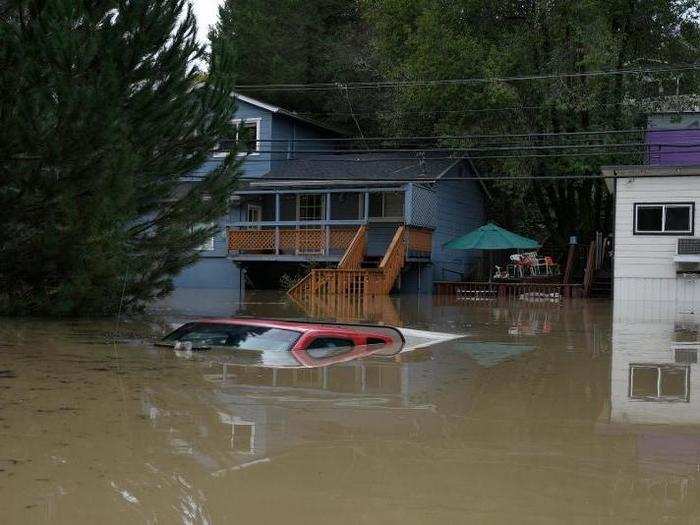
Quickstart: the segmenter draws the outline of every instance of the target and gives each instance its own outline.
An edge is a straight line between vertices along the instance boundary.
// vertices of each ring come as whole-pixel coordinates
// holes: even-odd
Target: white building
[[[610,190],[614,195],[614,296],[616,301],[674,301],[679,307],[692,309],[700,305],[700,236],[696,230],[696,210],[700,204],[700,164],[677,166],[659,165],[603,167],[602,171]]]

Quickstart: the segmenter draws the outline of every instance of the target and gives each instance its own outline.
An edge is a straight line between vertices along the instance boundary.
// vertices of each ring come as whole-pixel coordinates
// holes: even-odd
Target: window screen
[[[662,228],[663,206],[639,206],[637,210],[637,231],[659,232],[663,231]]]
[[[371,193],[369,200],[369,217],[376,218],[401,219],[404,214],[404,193],[400,191],[395,192],[385,192]]]
[[[666,206],[665,211],[665,231],[678,231],[685,232],[691,230],[691,211],[689,206]]]

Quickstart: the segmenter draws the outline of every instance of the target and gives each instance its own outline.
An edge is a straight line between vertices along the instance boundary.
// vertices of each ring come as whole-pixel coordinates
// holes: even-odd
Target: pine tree
[[[229,160],[194,184],[182,183],[184,177],[203,164],[219,137],[231,136],[230,117],[234,109],[230,74],[203,76],[197,65],[205,59],[205,49],[197,42],[195,17],[185,0],[51,0],[8,0],[0,13],[0,93],[0,287],[0,310],[9,313],[67,315],[97,315],[140,306],[171,291],[173,276],[197,259],[197,247],[216,231],[210,224],[226,212],[238,167]],[[212,59],[212,69],[227,71],[226,56]]]
[[[213,46],[229,46],[232,53],[238,84],[256,84],[342,82],[376,80],[367,50],[367,39],[358,2],[345,0],[316,0],[312,2],[299,0],[224,0],[220,8],[218,22],[209,35]],[[311,117],[345,128],[354,129],[355,125],[350,115],[354,108],[373,103],[365,92],[362,97],[350,96],[351,101],[341,87],[337,90],[306,93],[262,90],[246,90],[245,94],[301,112],[308,112]]]

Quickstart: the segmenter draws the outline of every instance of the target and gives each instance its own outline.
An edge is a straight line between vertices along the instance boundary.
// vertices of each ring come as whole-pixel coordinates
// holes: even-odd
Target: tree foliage
[[[384,76],[390,79],[496,78],[627,69],[697,62],[700,41],[698,23],[693,14],[694,1],[654,0],[542,0],[492,2],[485,0],[423,0],[416,2],[390,0],[380,3],[365,1],[365,14],[372,28],[372,43]],[[645,100],[668,93],[697,92],[699,75],[695,72],[591,77],[569,77],[515,82],[499,81],[435,88],[402,88],[394,91],[394,112],[385,129],[398,134],[528,133],[571,132],[639,127],[644,125]],[[575,180],[519,181],[495,184],[492,211],[505,226],[524,227],[541,238],[547,236],[556,244],[563,244],[570,234],[578,231],[585,239],[595,230],[611,230],[611,200],[600,180]],[[584,155],[582,150],[562,148],[563,155],[546,158],[521,156],[552,153],[544,150],[505,150],[519,158],[475,162],[484,174],[552,176],[599,174],[601,164],[641,162],[642,157],[617,153],[606,156]],[[595,142],[639,142],[643,136],[599,137]],[[575,142],[560,139],[555,145],[563,146]],[[528,138],[530,148],[542,143]],[[523,138],[510,141],[522,145]]]
[[[233,108],[230,74],[219,74],[204,82],[193,63],[204,58],[204,48],[195,40],[196,22],[185,0],[108,0],[77,2],[73,0],[10,0],[5,4],[0,22],[0,59],[4,65],[0,80],[0,235],[0,309],[15,314],[102,314],[135,307],[171,291],[173,276],[197,259],[197,247],[215,232],[209,225],[225,212],[235,179],[236,165],[228,162],[193,185],[182,185],[182,178],[203,163],[219,136],[230,136],[229,121]],[[217,56],[212,68],[230,71],[224,56]]]
[[[312,2],[300,0],[225,0],[219,10],[219,20],[210,33],[213,49],[227,45],[233,53],[237,85],[258,85],[296,83],[339,82],[338,89],[324,92],[271,92],[263,90],[246,90],[245,94],[302,112],[307,112],[330,123],[346,125],[350,129],[354,129],[354,123],[348,115],[359,102],[352,94],[349,99],[341,84],[345,82],[378,79],[372,56],[367,53],[367,33],[358,2],[345,0],[316,0]]]
[[[240,84],[335,82],[366,80],[400,81],[463,78],[497,78],[639,68],[697,62],[700,41],[695,0],[384,0],[379,2],[372,0],[301,2],[293,0],[226,0],[213,38],[228,42],[235,50]],[[557,78],[519,82],[497,81],[459,85],[399,87],[379,90],[281,91],[260,91],[257,96],[343,124],[346,129],[367,134],[435,136],[474,133],[502,134],[583,131],[641,127],[651,100],[677,93],[698,93],[698,71],[664,74]],[[505,226],[526,230],[560,245],[575,231],[588,238],[595,230],[609,230],[611,199],[601,181],[581,179],[528,182],[525,178],[492,186],[491,214]],[[523,140],[498,141],[505,149],[490,153],[509,153],[518,157],[476,161],[477,168],[485,175],[582,176],[600,173],[600,164],[642,162],[639,155],[583,155],[585,149],[561,149],[559,153],[576,153],[545,158],[521,156],[553,153],[557,151],[507,149],[509,145],[523,145]],[[547,144],[562,146],[576,142],[550,139]],[[641,142],[641,135],[623,137],[623,142]],[[495,144],[482,141],[465,144],[474,148]],[[436,146],[459,147],[464,143],[442,142]],[[621,142],[619,137],[606,137],[597,142]],[[615,153],[640,150],[614,148]],[[543,145],[535,140],[529,146]]]

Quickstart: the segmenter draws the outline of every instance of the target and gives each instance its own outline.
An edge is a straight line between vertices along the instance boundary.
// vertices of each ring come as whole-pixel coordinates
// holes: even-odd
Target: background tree
[[[210,224],[227,210],[227,201],[235,183],[235,165],[227,162],[192,186],[182,185],[181,178],[203,163],[219,136],[231,136],[229,120],[233,110],[230,67],[224,55],[212,60],[214,75],[203,81],[195,63],[204,57],[204,49],[197,43],[195,19],[185,0],[151,0],[147,2],[110,0],[77,2],[70,0],[8,0],[0,24],[0,59],[4,65],[0,78],[0,253],[0,310],[11,313],[46,314],[102,314],[139,306],[172,290],[172,277],[197,259],[197,247],[216,231]]]
[[[209,35],[213,46],[229,45],[234,57],[234,68],[237,73],[237,84],[248,85],[330,82],[349,82],[379,79],[372,55],[367,52],[367,27],[361,15],[359,2],[344,0],[316,0],[312,2],[300,0],[225,0],[219,10],[219,20]],[[340,85],[338,89],[322,91],[297,90],[293,91],[277,91],[249,89],[243,93],[357,132],[351,113],[355,105],[367,103],[344,91]],[[371,128],[376,123],[372,120],[366,124]]]
[[[422,0],[415,2],[388,0],[384,2],[364,2],[364,13],[371,30],[372,49],[384,77],[396,80],[462,78],[468,77],[491,78],[624,69],[697,62],[700,42],[695,1],[657,0],[541,0],[493,2],[485,0]],[[699,76],[697,71],[665,74],[561,78],[515,82],[496,81],[456,86],[395,88],[393,118],[383,121],[387,134],[544,133],[620,129],[643,126],[650,98],[671,92],[697,92]],[[556,244],[564,244],[570,233],[579,232],[586,238],[599,229],[610,231],[610,198],[600,180],[564,180],[563,176],[598,174],[601,164],[641,162],[640,148],[592,148],[588,152],[615,152],[608,155],[594,155],[573,147],[557,150],[563,154],[546,158],[522,156],[553,153],[545,149],[518,150],[524,139],[501,139],[499,146],[513,149],[480,153],[484,155],[509,154],[521,157],[475,162],[482,172],[491,175],[561,176],[563,180],[520,181],[495,184],[492,212],[505,226],[524,228],[541,238],[547,236]],[[643,134],[585,138],[586,144],[643,141]],[[560,146],[580,144],[581,140],[548,139],[548,145]],[[484,148],[493,144],[482,141],[450,144]],[[533,148],[545,142],[528,138],[528,146]]]

